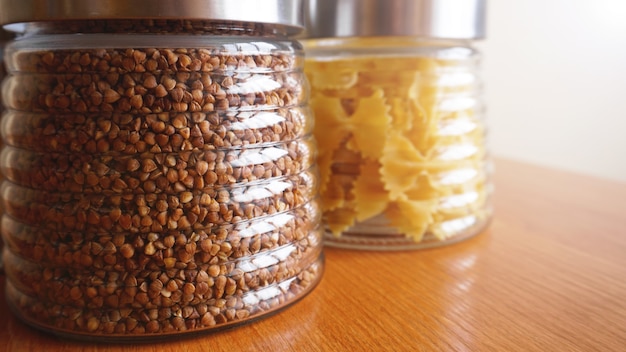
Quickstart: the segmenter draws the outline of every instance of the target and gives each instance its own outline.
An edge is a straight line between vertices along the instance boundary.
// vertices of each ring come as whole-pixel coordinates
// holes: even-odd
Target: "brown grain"
[[[27,50],[15,52],[15,73],[9,77],[5,93],[9,110],[3,128],[8,146],[3,149],[0,167],[7,177],[0,191],[8,210],[1,227],[9,241],[7,297],[28,322],[73,334],[118,335],[165,334],[203,329],[235,323],[284,306],[315,285],[308,277],[321,275],[320,213],[316,205],[317,174],[314,162],[315,152],[299,54],[287,51],[229,52],[220,46],[203,48],[152,48]],[[69,21],[64,26],[40,25],[40,30],[51,34],[82,28],[81,32],[99,31],[118,32],[131,23],[98,21],[81,24]],[[174,20],[155,23],[136,21],[132,31],[177,33],[183,24]],[[225,33],[222,26],[204,22],[191,25],[186,31],[197,33]],[[243,25],[246,34],[266,33],[267,28]]]

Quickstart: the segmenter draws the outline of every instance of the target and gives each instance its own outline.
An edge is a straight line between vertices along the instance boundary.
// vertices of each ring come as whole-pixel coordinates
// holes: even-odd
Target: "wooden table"
[[[465,242],[437,249],[401,252],[363,252],[333,249],[326,249],[327,266],[323,280],[312,293],[299,302],[275,315],[234,329],[161,343],[130,345],[100,345],[64,340],[38,332],[22,324],[8,312],[3,295],[0,295],[0,350],[13,351],[268,351],[598,351],[626,351],[626,184],[602,180],[498,159],[496,166],[496,215],[488,231]]]

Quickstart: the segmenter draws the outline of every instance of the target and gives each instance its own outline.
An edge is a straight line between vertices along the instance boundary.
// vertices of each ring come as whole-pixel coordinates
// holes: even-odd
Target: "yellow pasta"
[[[321,194],[321,207],[324,212],[333,211],[340,208],[344,207],[346,200],[346,191],[344,185],[339,182],[339,176],[335,175],[330,175],[330,179],[326,189]]]
[[[416,183],[421,169],[419,167],[425,160],[415,148],[409,139],[397,132],[391,135],[384,148],[381,160],[381,173],[383,182],[391,200],[396,200]]]
[[[321,196],[325,222],[330,232],[337,236],[348,230],[351,234],[367,228],[369,219],[378,224],[381,215],[385,217],[390,227],[415,242],[424,241],[428,236],[442,240],[485,217],[488,190],[485,169],[484,131],[480,119],[481,110],[475,95],[476,79],[464,61],[424,56],[405,56],[393,57],[360,56],[343,59],[338,58],[328,61],[307,60],[305,67],[312,87],[312,101],[316,122],[315,135],[319,145],[318,163],[322,176]]]
[[[371,160],[367,160],[362,163],[360,173],[354,184],[353,193],[355,201],[356,219],[359,221],[363,221],[381,213],[386,209],[389,202],[389,197],[380,176],[380,166],[379,162]]]
[[[323,64],[321,64],[322,69],[317,73],[309,75],[309,80],[311,84],[320,89],[346,89],[352,87],[357,83],[358,73],[352,69],[346,68],[339,68],[331,63]]]
[[[394,203],[393,205],[385,214],[391,222],[401,232],[416,242],[420,242],[429,226],[433,221],[433,213],[435,208],[435,204],[433,200],[419,201],[400,200]]]
[[[326,225],[330,231],[334,236],[340,236],[342,232],[348,229],[354,225],[356,217],[356,212],[353,208],[347,207],[345,208],[338,208],[333,211],[324,213],[325,221]]]
[[[315,116],[323,116],[323,118],[316,120],[314,131],[318,146],[319,151],[318,164],[320,171],[320,188],[321,192],[325,192],[331,173],[331,169],[334,151],[337,150],[342,141],[348,137],[349,133],[348,125],[346,121],[347,117],[343,111],[340,101],[335,98],[327,97],[323,95],[316,95],[311,99],[311,103]]]
[[[383,91],[378,88],[372,96],[368,97],[362,98],[356,110],[350,119],[349,123],[350,129],[353,133],[353,138],[355,151],[360,151],[364,158],[380,159],[391,121],[391,118],[388,113],[389,109],[385,103],[383,97]]]

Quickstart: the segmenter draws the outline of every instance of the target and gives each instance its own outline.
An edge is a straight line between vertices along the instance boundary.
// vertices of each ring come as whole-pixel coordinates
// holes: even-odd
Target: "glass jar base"
[[[327,230],[324,237],[324,246],[347,249],[381,251],[390,251],[413,250],[425,249],[443,246],[453,244],[473,237],[484,231],[488,226],[490,222],[490,216],[482,219],[477,220],[470,226],[465,227],[462,231],[457,232],[442,239],[430,232],[425,234],[420,241],[416,241],[400,233],[391,231],[390,228],[378,228],[369,224],[358,223],[348,230],[343,232],[340,236],[336,236]]]
[[[174,337],[190,337],[219,331],[254,322],[280,312],[296,303],[308,295],[320,282],[324,272],[325,262],[323,253],[311,265],[297,276],[267,287],[255,295],[260,300],[252,305],[253,311],[246,317],[239,319],[236,312],[232,320],[211,325],[187,327],[202,322],[202,318],[195,319],[191,317],[184,320],[184,325],[182,329],[165,331],[146,332],[147,323],[137,320],[137,326],[142,326],[136,333],[130,332],[123,333],[109,332],[98,333],[63,327],[71,317],[66,314],[72,308],[66,308],[55,306],[45,308],[25,296],[8,281],[6,285],[6,293],[9,309],[22,321],[33,328],[58,337],[79,341],[106,343],[120,343],[131,342],[135,343],[152,342],[170,339]],[[49,324],[42,322],[41,314],[49,314]],[[74,313],[74,318],[78,319],[78,315]],[[172,328],[172,324],[164,324]]]

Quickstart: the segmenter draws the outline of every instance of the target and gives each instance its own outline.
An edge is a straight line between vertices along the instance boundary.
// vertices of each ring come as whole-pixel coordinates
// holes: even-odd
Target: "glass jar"
[[[4,46],[8,40],[10,40],[13,36],[12,32],[6,31],[0,27],[0,81],[1,83],[6,74],[6,69],[4,63]],[[4,245],[2,238],[0,235],[0,272],[4,271],[3,270],[2,250]],[[3,106],[1,94],[0,95],[0,114],[3,112],[4,108]],[[0,214],[4,213],[3,212],[3,208],[1,203],[0,206]],[[2,139],[0,139],[0,149],[3,144]],[[2,181],[3,177],[0,172],[0,182]]]
[[[491,214],[490,195],[492,190],[489,153],[486,144],[485,110],[480,75],[480,54],[473,46],[473,39],[483,38],[485,2],[481,0],[374,0],[365,2],[356,0],[315,1],[309,2],[307,34],[303,40],[307,57],[305,70],[311,85],[311,103],[316,121],[314,133],[319,145],[321,204],[327,232],[325,243],[330,246],[364,249],[395,250],[431,247],[455,242],[477,234],[488,224]]]
[[[323,270],[321,214],[317,201],[318,175],[301,45],[290,37],[301,29],[301,3],[291,0],[233,2],[228,0],[154,1],[148,7],[142,0],[46,2],[36,8],[3,6],[11,0],[0,0],[6,22],[27,22],[25,35],[6,46],[8,75],[2,90],[7,109],[1,126],[6,145],[0,156],[0,167],[6,178],[0,189],[6,211],[0,223],[5,240],[6,297],[11,309],[29,325],[64,336],[107,341],[132,340],[212,330],[246,322],[290,305],[309,293],[319,281]]]

